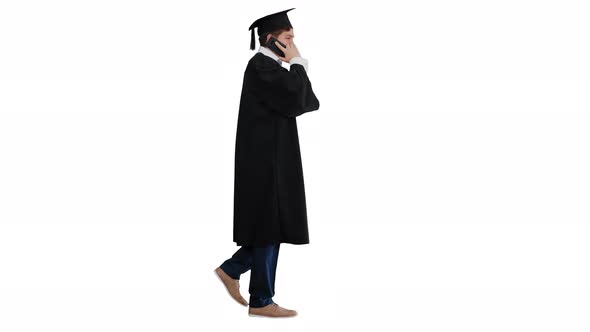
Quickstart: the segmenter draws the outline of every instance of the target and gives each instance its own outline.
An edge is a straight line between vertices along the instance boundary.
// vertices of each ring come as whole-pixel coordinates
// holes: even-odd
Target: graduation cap
[[[287,27],[292,28],[291,24],[286,13],[291,10],[296,8],[292,8],[290,9],[271,14],[258,19],[252,23],[248,30],[252,30],[251,34],[251,38],[250,49],[254,51],[255,45],[254,27],[258,27],[258,36],[266,32],[270,32],[278,29]]]

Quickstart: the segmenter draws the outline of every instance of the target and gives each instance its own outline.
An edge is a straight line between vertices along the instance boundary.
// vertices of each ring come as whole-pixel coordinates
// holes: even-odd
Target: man
[[[235,158],[234,209],[233,241],[242,248],[215,270],[232,297],[241,304],[249,306],[249,314],[270,317],[291,317],[297,315],[296,311],[283,308],[273,301],[276,267],[280,243],[309,244],[309,239],[302,166],[296,120],[297,116],[319,109],[319,102],[312,89],[311,83],[307,75],[308,61],[301,56],[293,41],[295,37],[293,28],[286,14],[291,9],[265,16],[255,21],[249,28],[252,32],[250,48],[254,50],[254,27],[258,27],[258,34],[261,45],[258,51],[250,60],[245,70],[238,117]],[[251,269],[251,274],[249,290],[250,298],[249,303],[239,294],[239,276]],[[285,46],[275,41],[276,48],[268,42],[274,37]],[[281,66],[282,61],[290,63],[290,71]]]

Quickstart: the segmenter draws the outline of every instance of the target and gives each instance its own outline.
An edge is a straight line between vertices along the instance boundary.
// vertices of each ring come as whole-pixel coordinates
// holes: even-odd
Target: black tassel
[[[251,30],[251,38],[250,49],[253,50],[255,49],[255,41],[254,37],[255,39],[254,30],[255,29],[254,26]]]

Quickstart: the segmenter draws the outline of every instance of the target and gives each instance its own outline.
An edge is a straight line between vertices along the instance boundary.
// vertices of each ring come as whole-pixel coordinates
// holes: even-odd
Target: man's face
[[[287,31],[283,31],[278,37],[275,38],[278,40],[282,43],[286,45],[290,45],[293,43],[293,39],[295,38],[294,32],[292,27],[291,29]],[[268,35],[267,38],[267,43],[270,38],[272,36]]]

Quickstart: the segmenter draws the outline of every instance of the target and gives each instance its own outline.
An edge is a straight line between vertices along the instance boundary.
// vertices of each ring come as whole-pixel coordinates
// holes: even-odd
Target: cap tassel
[[[254,50],[255,48],[255,41],[254,28],[252,28],[251,31],[251,37],[250,50]]]

